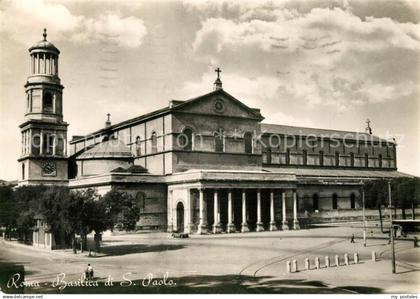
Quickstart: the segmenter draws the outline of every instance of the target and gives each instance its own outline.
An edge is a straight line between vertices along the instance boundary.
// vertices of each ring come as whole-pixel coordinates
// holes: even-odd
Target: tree
[[[71,191],[69,195],[68,217],[67,229],[73,233],[80,234],[82,241],[82,249],[86,249],[87,235],[93,230],[93,226],[95,221],[97,221],[92,218],[98,217],[103,218],[96,214],[95,203],[99,197],[94,189],[87,189],[85,190]]]
[[[388,184],[386,180],[372,180],[364,183],[363,188],[365,195],[365,202],[366,208],[377,208],[378,210],[380,222],[381,232],[383,232],[382,211],[382,205],[388,205],[387,196],[387,184]]]
[[[33,186],[23,186],[16,188],[13,194],[14,199],[16,204],[16,208],[18,212],[16,219],[16,229],[18,233],[20,240],[29,241],[29,235],[36,223],[35,220],[36,217],[39,212],[39,203],[41,198],[47,187],[43,185],[35,185]]]
[[[403,177],[401,178],[397,178],[392,180],[392,194],[393,200],[395,197],[396,203],[396,207],[398,206],[401,210],[403,219],[406,219],[406,214],[405,210],[411,207],[412,209],[412,215],[415,219],[415,207],[419,204],[420,200],[420,179],[415,177]]]
[[[136,224],[140,217],[140,202],[134,197],[130,194],[126,192],[123,192],[113,189],[105,194],[102,199],[106,208],[106,210],[111,220],[110,227],[112,230],[115,225],[119,225],[121,229],[130,231],[135,230]]]
[[[5,227],[5,233],[6,237],[10,239],[11,235],[10,234],[11,230],[16,226],[16,222],[17,214],[16,204],[13,197],[13,190],[11,186],[0,186],[0,227]]]

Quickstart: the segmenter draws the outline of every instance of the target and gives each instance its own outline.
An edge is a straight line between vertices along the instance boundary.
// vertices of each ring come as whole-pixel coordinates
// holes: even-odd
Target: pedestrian
[[[355,243],[354,236],[354,234],[352,234],[351,239],[350,243],[351,241],[351,243]]]
[[[413,240],[414,242],[414,248],[418,248],[419,247],[418,242],[418,238],[415,236]]]
[[[77,242],[75,238],[73,238],[72,245],[74,255],[75,254],[77,254]]]
[[[89,263],[88,266],[85,271],[85,276],[87,280],[89,280],[93,279],[94,272],[93,268]]]

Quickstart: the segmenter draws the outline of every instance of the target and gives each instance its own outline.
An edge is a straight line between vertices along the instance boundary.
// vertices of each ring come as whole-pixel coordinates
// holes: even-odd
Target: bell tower
[[[67,123],[63,121],[63,103],[62,92],[64,87],[61,84],[58,71],[58,60],[60,52],[54,45],[47,40],[47,32],[45,28],[43,34],[43,39],[34,45],[29,49],[30,57],[30,74],[25,85],[26,99],[24,122],[20,125],[22,140],[22,149],[20,158],[18,160],[20,167],[20,175],[19,184],[56,184],[65,185],[68,181],[67,140]]]

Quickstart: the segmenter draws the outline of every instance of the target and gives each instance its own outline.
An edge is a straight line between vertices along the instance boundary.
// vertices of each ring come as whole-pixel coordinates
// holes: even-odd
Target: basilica
[[[59,76],[59,50],[49,41],[45,30],[42,40],[29,48],[31,71],[26,83],[26,111],[21,126],[22,150],[19,162],[21,176],[19,184],[51,184],[66,185],[73,190],[93,188],[100,194],[104,194],[113,188],[133,194],[140,204],[141,212],[138,229],[152,229],[202,234],[297,229],[318,221],[346,219],[360,215],[362,185],[367,180],[405,176],[397,170],[396,143],[373,135],[369,122],[366,132],[339,131],[265,123],[259,108],[251,107],[224,89],[218,67],[214,84],[209,93],[190,99],[169,101],[165,107],[113,125],[109,115],[103,127],[87,135],[75,136],[68,140],[66,123],[63,118],[63,88]]]

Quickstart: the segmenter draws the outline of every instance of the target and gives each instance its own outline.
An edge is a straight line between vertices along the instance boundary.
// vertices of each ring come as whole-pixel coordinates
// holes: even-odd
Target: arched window
[[[324,165],[324,153],[325,152],[321,151],[319,153],[319,165],[322,166]]]
[[[252,133],[248,132],[247,131],[244,135],[244,141],[245,153],[249,153],[248,154],[252,153],[253,143],[252,137]]]
[[[313,194],[313,199],[312,197],[313,201],[312,206],[313,206],[313,210],[319,210],[319,198],[318,194]]]
[[[192,129],[188,128],[185,128],[179,138],[179,146],[183,148],[185,150],[192,150],[193,133]]]
[[[336,193],[335,192],[332,196],[332,209],[336,210],[338,207],[338,197]]]
[[[265,163],[270,164],[272,163],[272,152],[270,148],[268,148],[267,151],[267,162]]]
[[[379,154],[378,157],[378,167],[381,168],[382,168],[382,154]]]
[[[25,164],[22,164],[22,180],[26,179],[25,178]]]
[[[355,199],[356,197],[354,193],[351,193],[350,198],[350,205],[351,209],[355,209]]]
[[[335,152],[335,165],[337,168],[340,164],[340,157],[339,152]]]
[[[215,132],[214,136],[215,144],[215,151],[218,152],[224,152],[224,143],[223,139],[224,135],[222,130],[220,129],[219,131]]]
[[[350,155],[350,166],[353,167],[354,167],[354,153],[351,152]]]
[[[157,151],[157,136],[156,132],[152,132],[151,139],[151,149],[152,153],[156,153]]]
[[[44,93],[43,100],[43,111],[46,112],[52,112],[53,110],[53,95],[49,92],[48,91]]]
[[[305,150],[303,150],[303,165],[307,165],[307,151]]]
[[[141,156],[141,140],[140,136],[137,136],[135,140],[135,148],[136,156]]]
[[[364,157],[365,161],[365,166],[366,168],[369,167],[369,156],[366,152],[365,155],[365,159]]]

